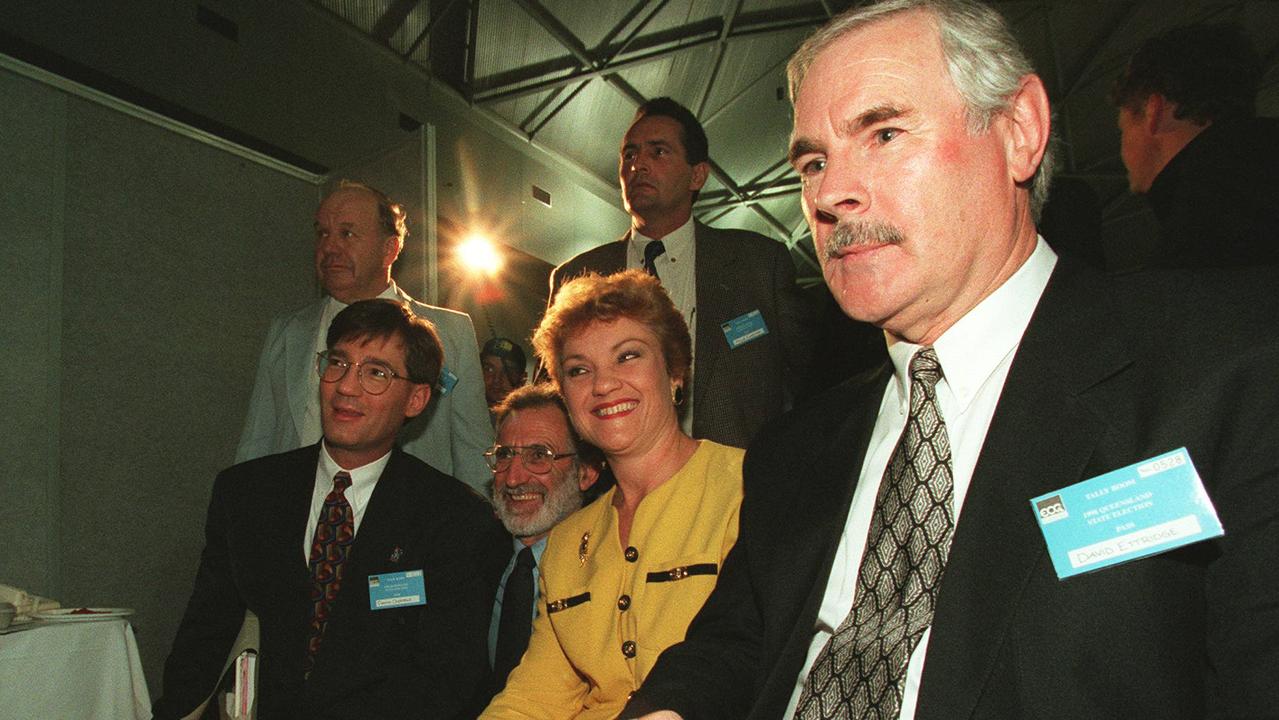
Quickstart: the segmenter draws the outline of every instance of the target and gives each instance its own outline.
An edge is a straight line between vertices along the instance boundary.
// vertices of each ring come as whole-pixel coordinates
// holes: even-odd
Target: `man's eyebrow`
[[[845,125],[844,130],[850,132],[856,132],[881,122],[906,116],[912,114],[912,111],[893,105],[878,105],[862,113]]]
[[[845,122],[841,127],[841,134],[851,135],[874,125],[889,120],[909,116],[913,111],[893,105],[879,105],[869,109],[850,120]],[[821,153],[825,150],[817,141],[802,137],[797,137],[792,140],[788,153],[788,161],[793,164],[802,156],[811,153]]]
[[[622,151],[629,150],[638,149],[641,145],[651,147],[673,147],[672,143],[664,139],[655,139],[639,142],[631,142],[625,143],[622,147]]]
[[[800,137],[792,140],[788,153],[788,162],[794,164],[799,157],[811,153],[818,153],[822,152],[821,146],[815,141],[805,138]]]

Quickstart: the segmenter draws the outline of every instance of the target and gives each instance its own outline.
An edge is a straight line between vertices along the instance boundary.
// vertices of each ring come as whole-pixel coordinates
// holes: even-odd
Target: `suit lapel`
[[[1104,282],[1061,259],[1017,351],[989,429],[960,515],[941,588],[920,691],[918,719],[969,717],[994,667],[1022,594],[1030,578],[1048,564],[1046,549],[1029,504],[1029,498],[1082,480],[1105,426],[1105,420],[1090,408],[1085,395],[1131,364],[1118,332],[1098,333],[1097,328],[1112,326],[1121,314],[1102,300],[1107,294]]]
[[[722,357],[729,350],[719,324],[726,319],[719,316],[724,310],[732,305],[732,299],[736,293],[727,283],[726,269],[735,265],[724,251],[726,247],[712,229],[695,221],[695,299],[697,310],[694,385],[693,394],[697,398],[697,387],[708,388]]]
[[[759,535],[758,547],[751,545],[752,554],[758,554],[759,575],[778,585],[767,593],[773,601],[764,611],[786,634],[767,633],[766,640],[780,643],[777,662],[769,671],[760,697],[762,704],[753,710],[752,717],[781,717],[804,662],[836,554],[886,386],[892,376],[892,365],[888,362],[834,389],[822,409],[810,407],[803,411],[813,419],[800,431],[814,450],[813,461],[787,468],[784,476],[758,478],[772,490],[753,493],[749,485],[743,504],[744,517],[753,495],[761,497],[763,517],[786,532],[769,528]]]
[[[368,576],[385,572],[420,569],[420,553],[416,555],[419,565],[411,567],[416,545],[420,542],[422,521],[421,508],[405,500],[407,479],[402,471],[403,453],[397,449],[392,455],[368,502],[344,573],[343,586],[311,678],[320,696],[335,693],[362,683],[361,669],[379,667],[379,662],[364,660],[369,655],[383,652],[384,641],[396,632],[394,625],[400,616],[386,611],[371,611],[369,607]],[[401,549],[401,558],[393,558],[395,548]]]
[[[290,320],[289,326],[285,332],[285,345],[286,385],[294,431],[298,443],[314,442],[316,438],[304,437],[305,411],[309,403],[318,401],[313,396],[314,390],[310,382],[315,373],[314,366],[314,349],[320,322],[327,299],[322,299]]]

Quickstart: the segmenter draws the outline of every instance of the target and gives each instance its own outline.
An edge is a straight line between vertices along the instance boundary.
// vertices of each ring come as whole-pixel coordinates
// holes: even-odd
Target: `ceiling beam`
[[[701,47],[714,42],[728,42],[749,37],[815,27],[825,19],[825,15],[803,6],[742,15],[726,32],[724,19],[716,17],[633,39],[634,51],[605,53],[609,59],[605,62],[596,61],[574,37],[575,47],[566,46],[579,66],[571,70],[572,60],[552,62],[550,71],[541,66],[533,71],[521,74],[518,70],[500,74],[500,80],[483,79],[475,94],[477,102],[491,103],[520,97],[643,64],[663,60],[674,54]],[[550,29],[555,26],[572,37],[551,14],[533,0],[513,0],[540,23],[551,22],[550,26],[542,25],[559,41],[558,32]]]
[[[414,8],[419,4],[420,0],[394,0],[373,27],[370,34],[379,41],[389,44],[390,40],[401,27]]]
[[[568,96],[547,113],[545,117],[532,128],[529,132],[530,139],[546,125],[589,85],[592,78],[588,78],[577,85]],[[658,0],[651,9],[645,18],[641,20],[623,42],[617,48],[616,53],[623,52],[670,0]],[[644,7],[646,3],[642,2],[633,9],[632,13],[614,28],[602,44],[606,46]],[[552,98],[560,93],[563,86],[550,92],[548,96]],[[611,56],[595,64],[606,65],[612,58]],[[547,102],[539,103],[539,109],[548,106]]]
[[[448,0],[439,12],[432,14],[426,25],[410,45],[406,51],[401,54],[402,59],[409,60],[421,44],[429,37],[431,33],[438,25],[440,20],[449,12],[456,0]]]
[[[740,11],[744,0],[724,0],[729,6],[724,14],[725,18],[718,41],[715,46],[711,67],[698,94],[698,100],[693,110],[694,116],[700,118],[704,115],[707,103],[714,87],[719,73],[727,45],[728,36],[736,18]]]

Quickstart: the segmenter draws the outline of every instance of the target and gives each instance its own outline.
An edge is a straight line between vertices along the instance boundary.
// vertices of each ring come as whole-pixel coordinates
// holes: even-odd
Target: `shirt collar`
[[[326,443],[322,441],[319,461],[321,470],[324,475],[331,479],[339,472],[345,471],[352,476],[352,487],[371,486],[377,482],[388,463],[391,451],[371,463],[352,469],[344,469],[334,460],[328,452]]]
[[[547,545],[549,534],[544,536],[532,545],[527,547],[531,547],[534,561],[537,566],[541,566],[541,559]],[[523,542],[518,538],[512,538],[513,551],[516,555],[526,547]],[[514,554],[511,562],[514,563]]]
[[[391,280],[386,289],[376,296],[376,299],[387,299],[397,301],[404,301],[400,291],[394,280]],[[338,300],[331,295],[327,295],[328,309],[330,312],[330,318],[349,305]]]
[[[663,244],[667,258],[672,261],[677,261],[692,254],[694,246],[695,224],[691,214],[689,219],[682,225],[660,239]],[[630,234],[630,241],[632,248],[632,252],[638,252],[638,257],[643,257],[644,246],[655,238],[649,238],[633,228]]]
[[[1039,236],[1034,251],[1021,266],[999,287],[944,332],[933,345],[941,365],[945,383],[956,400],[957,407],[961,412],[969,406],[987,380],[1007,357],[1017,348],[1057,261],[1057,256]],[[894,379],[901,399],[909,396],[909,363],[919,346],[894,337],[887,333],[889,355],[894,367]]]

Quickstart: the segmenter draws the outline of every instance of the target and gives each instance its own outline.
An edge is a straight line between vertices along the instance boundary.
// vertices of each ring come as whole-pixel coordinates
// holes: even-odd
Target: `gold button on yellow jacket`
[[[614,718],[624,706],[630,692],[638,688],[664,649],[682,640],[691,621],[715,585],[721,563],[737,538],[743,451],[702,440],[696,453],[672,478],[645,497],[636,512],[627,545],[621,546],[612,501],[616,488],[559,524],[552,532],[541,565],[541,604],[527,651],[505,687],[480,717],[489,720],[521,719]]]

